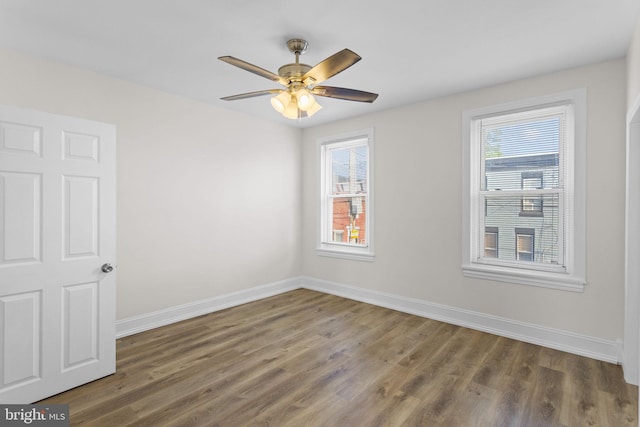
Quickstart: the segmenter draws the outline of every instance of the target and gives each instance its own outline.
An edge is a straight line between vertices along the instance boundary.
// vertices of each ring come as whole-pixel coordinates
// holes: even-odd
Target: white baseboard
[[[285,280],[182,305],[169,308],[142,315],[124,319],[116,322],[116,337],[119,338],[191,318],[262,299],[300,288],[304,288],[351,299],[416,315],[531,343],[612,363],[621,363],[622,343],[602,339],[485,314],[429,302],[308,277],[297,277]]]
[[[621,343],[527,323],[424,301],[365,289],[328,281],[303,276],[301,283],[304,288],[347,298],[416,315],[510,338],[612,363],[620,363]]]
[[[263,285],[240,291],[227,294],[221,296],[193,302],[141,315],[120,320],[116,322],[116,339],[191,318],[262,299],[300,288],[300,278],[292,278],[281,281]]]

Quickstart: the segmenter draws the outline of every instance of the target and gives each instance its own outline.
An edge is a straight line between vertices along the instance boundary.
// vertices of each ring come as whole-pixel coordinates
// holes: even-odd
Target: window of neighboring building
[[[584,284],[584,240],[585,172],[586,95],[584,89],[567,93],[465,112],[463,116],[464,136],[464,175],[463,271],[466,276],[582,291]],[[514,230],[514,234],[507,232],[493,234],[491,230]]]
[[[516,246],[516,260],[521,261],[527,261],[531,262],[535,261],[535,257],[534,253],[535,249],[534,241],[535,237],[535,229],[527,228],[515,228]]]
[[[497,227],[485,227],[484,246],[484,257],[489,258],[498,258],[498,239],[499,233]]]
[[[333,234],[332,241],[335,242],[343,242],[344,240],[344,230],[333,230]]]
[[[525,216],[543,216],[543,197],[537,194],[537,190],[543,190],[543,172],[538,171],[521,172],[521,188],[523,191],[521,202],[521,210],[520,215]]]
[[[373,261],[372,231],[373,227],[372,214],[372,164],[373,134],[372,130],[349,134],[320,140],[321,174],[321,220],[317,253],[321,255]]]

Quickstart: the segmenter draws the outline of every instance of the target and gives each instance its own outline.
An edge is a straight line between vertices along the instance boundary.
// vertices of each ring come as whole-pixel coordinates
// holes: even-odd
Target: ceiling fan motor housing
[[[280,76],[291,81],[301,81],[301,77],[311,69],[312,67],[306,64],[296,63],[292,63],[290,64],[286,64],[279,68],[278,73]]]

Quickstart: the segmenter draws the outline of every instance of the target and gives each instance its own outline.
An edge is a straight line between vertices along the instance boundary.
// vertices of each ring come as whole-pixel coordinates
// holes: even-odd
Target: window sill
[[[586,283],[584,279],[572,276],[565,273],[556,273],[491,266],[473,264],[471,265],[463,265],[462,268],[464,276],[468,277],[534,286],[556,289],[574,292],[583,292]]]
[[[329,245],[316,248],[316,254],[321,256],[345,259],[361,261],[372,262],[374,261],[375,255],[367,250],[358,248],[348,248],[330,247]]]

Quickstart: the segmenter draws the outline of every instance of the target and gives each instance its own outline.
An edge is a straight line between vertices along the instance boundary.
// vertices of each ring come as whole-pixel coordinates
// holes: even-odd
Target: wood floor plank
[[[120,339],[117,343],[117,373],[45,400],[39,403],[69,403],[72,426],[198,426],[217,427],[276,426],[280,427],[351,426],[444,426],[448,427],[501,426],[638,426],[638,388],[625,383],[619,366],[330,295],[301,289]]]
[[[534,426],[552,426],[560,424],[560,411],[563,401],[563,386],[565,374],[559,371],[544,367],[539,367],[536,376],[536,381],[528,403],[525,408],[523,416],[523,424]]]
[[[504,376],[494,385],[497,392],[496,397],[492,403],[492,407],[488,409],[487,413],[483,415],[482,422],[478,425],[490,425],[497,427],[519,426],[523,424],[521,420],[527,408],[526,406],[529,401],[529,396],[532,390],[527,387],[527,383],[517,378],[509,376]]]
[[[365,386],[354,387],[356,394],[349,401],[348,410],[343,411],[332,418],[333,425],[399,425],[420,405],[420,400],[405,393],[401,388],[411,374],[410,369],[399,367],[391,371],[387,369],[377,380]],[[372,412],[371,408],[379,408]]]
[[[458,389],[454,397],[454,400],[447,411],[443,415],[439,425],[446,426],[462,426],[472,420],[474,424],[480,425],[494,425],[493,415],[489,416],[486,424],[483,420],[489,413],[492,406],[492,402],[495,397],[496,392],[492,389],[478,384],[471,381],[468,386]]]

